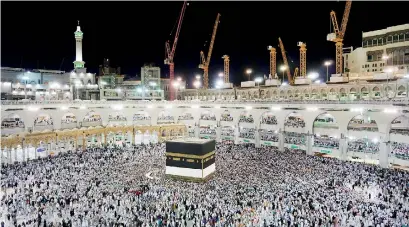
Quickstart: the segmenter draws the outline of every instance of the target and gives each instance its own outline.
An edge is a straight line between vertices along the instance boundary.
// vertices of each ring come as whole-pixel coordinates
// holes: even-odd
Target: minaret
[[[74,62],[73,61],[75,70],[76,69],[80,69],[84,68],[85,62],[83,61],[82,54],[82,45],[83,33],[79,25],[79,20],[78,23],[77,30],[73,33],[75,34],[76,46],[76,58]]]

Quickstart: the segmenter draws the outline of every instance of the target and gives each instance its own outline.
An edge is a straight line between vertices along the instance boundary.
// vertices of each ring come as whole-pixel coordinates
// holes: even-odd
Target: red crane
[[[164,61],[165,64],[169,65],[170,85],[169,90],[170,88],[170,100],[174,100],[174,89],[173,85],[174,77],[174,62],[173,60],[175,55],[176,47],[179,36],[180,31],[183,20],[184,15],[187,4],[187,1],[184,1],[181,12],[179,18],[177,29],[172,47],[172,49],[170,49],[170,45],[169,40],[165,43],[166,59]]]

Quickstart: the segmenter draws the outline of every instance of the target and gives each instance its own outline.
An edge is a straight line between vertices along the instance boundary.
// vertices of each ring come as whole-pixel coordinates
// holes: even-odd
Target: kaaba
[[[212,176],[215,171],[215,140],[207,139],[202,139],[185,138],[168,141],[166,143],[166,169],[165,173],[167,177],[191,181],[206,181]]]

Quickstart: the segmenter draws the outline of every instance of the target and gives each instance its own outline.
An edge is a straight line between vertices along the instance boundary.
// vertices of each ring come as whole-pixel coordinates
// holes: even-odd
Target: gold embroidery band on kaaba
[[[166,152],[166,156],[177,157],[183,158],[200,159],[204,159],[215,154],[215,151],[211,151],[213,152],[210,152],[204,155],[198,156],[200,155],[193,155],[180,153],[176,153]]]

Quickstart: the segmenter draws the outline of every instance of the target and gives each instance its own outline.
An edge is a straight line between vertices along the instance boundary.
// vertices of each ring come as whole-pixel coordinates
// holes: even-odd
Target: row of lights
[[[177,77],[177,80],[173,82],[172,86],[175,88],[185,89],[185,85],[184,87],[181,82],[182,80],[182,78],[181,77]]]
[[[319,76],[319,74],[315,72],[311,72],[307,77],[313,80],[318,78]],[[328,76],[328,68],[332,63],[332,61],[325,61],[323,65],[327,67],[327,78]],[[284,73],[287,69],[287,66],[283,65],[281,65],[279,69]],[[249,79],[253,71],[251,70],[253,69],[246,69],[245,73],[249,76]],[[261,77],[257,77],[256,79],[255,77],[255,82],[260,83],[262,82],[263,78]],[[322,83],[319,80],[317,81],[314,82],[316,83]],[[284,74],[283,75],[284,77]],[[284,82],[283,83],[284,85]]]
[[[61,87],[61,85],[57,82],[53,82],[55,83],[50,83],[50,86],[49,87],[53,89],[60,89]],[[11,82],[0,82],[4,85],[7,86],[7,85],[11,85]],[[32,87],[32,84],[25,84],[25,87],[30,88]],[[68,83],[67,85],[66,83],[63,87],[64,89],[68,89],[69,87]],[[20,87],[21,85],[18,81],[16,84],[17,87]],[[36,84],[36,88],[42,87],[41,86],[40,84]]]
[[[77,73],[73,72],[71,72],[71,76],[77,76]],[[80,74],[79,72],[79,76],[81,77],[84,77],[85,75],[85,74],[81,72]],[[90,77],[93,75],[90,73],[86,73],[87,76]]]

